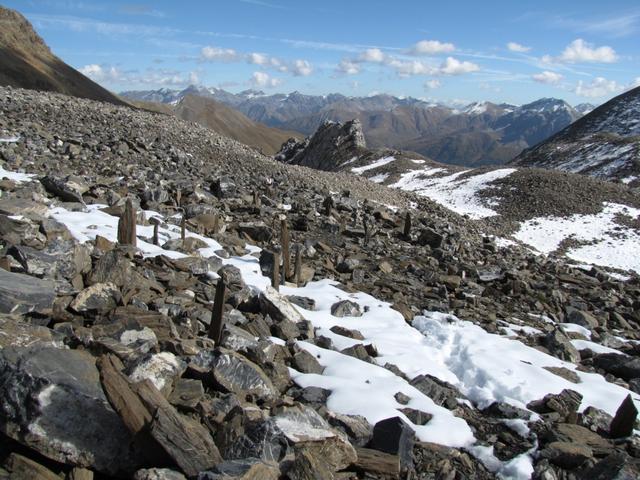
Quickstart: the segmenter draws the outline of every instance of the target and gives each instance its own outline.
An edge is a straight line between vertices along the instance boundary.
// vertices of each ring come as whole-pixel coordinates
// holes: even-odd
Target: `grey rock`
[[[333,304],[331,307],[331,315],[338,317],[358,317],[362,316],[362,312],[360,308],[359,304],[349,300],[343,300]]]
[[[411,380],[410,384],[429,397],[437,404],[441,406],[444,406],[449,409],[453,409],[457,407],[457,398],[463,396],[457,389],[429,375],[421,375]]]
[[[294,355],[293,360],[293,365],[295,369],[303,373],[310,373],[317,374],[321,375],[325,369],[320,364],[316,358],[311,354],[305,350],[302,350]]]
[[[213,378],[217,385],[226,391],[235,393],[236,395],[243,396],[251,395],[258,399],[271,401],[277,398],[279,394],[268,377],[260,367],[239,354],[229,350],[222,349],[218,349],[215,353],[212,364],[213,370]]]
[[[229,460],[217,465],[213,470],[206,472],[201,472],[198,476],[198,480],[278,480],[280,477],[280,470],[278,464],[274,462],[269,462],[254,458],[246,458],[248,459]]]
[[[274,234],[273,230],[269,227],[263,222],[259,221],[255,221],[253,222],[243,222],[238,225],[237,229],[240,234],[245,234],[253,240],[259,242],[269,242],[272,238]]]
[[[133,480],[186,480],[186,477],[180,472],[165,468],[150,468],[146,469],[141,469],[137,471],[134,475]]]
[[[111,283],[98,283],[84,289],[74,298],[69,307],[76,312],[80,313],[94,311],[101,313],[105,313],[114,309],[121,301],[121,294],[117,286]]]
[[[552,332],[548,333],[544,340],[544,346],[549,350],[550,354],[560,359],[574,363],[578,363],[581,358],[579,352],[571,343],[570,339],[561,328],[555,328]]]
[[[43,313],[51,309],[56,296],[53,282],[46,280],[41,280],[28,275],[9,272],[0,268],[0,313],[7,313],[22,314],[35,311]]]
[[[81,193],[74,183],[66,181],[64,179],[52,176],[46,176],[40,179],[40,181],[46,190],[51,194],[56,196],[66,202],[76,202],[84,204]]]
[[[640,358],[616,353],[606,353],[593,356],[593,364],[598,368],[602,369],[606,372],[627,380],[640,377]]]
[[[582,326],[591,330],[599,326],[598,320],[591,314],[585,311],[580,310],[572,308],[568,308],[567,317],[567,322],[577,324]]]

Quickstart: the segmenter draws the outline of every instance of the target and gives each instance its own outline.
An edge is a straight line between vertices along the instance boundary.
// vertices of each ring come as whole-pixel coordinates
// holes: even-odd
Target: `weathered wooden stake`
[[[208,336],[214,341],[216,345],[220,344],[223,327],[223,318],[226,286],[225,284],[224,277],[221,276],[217,283],[215,296]]]
[[[181,194],[182,196],[181,190],[177,190],[176,193],[175,199],[176,203],[176,207],[177,205],[179,207],[181,204]]]
[[[254,190],[253,193],[253,205],[256,207],[260,207],[261,202],[260,197],[260,196],[257,190]]]
[[[180,224],[181,230],[181,240],[184,241],[186,236],[186,218],[184,214],[183,215],[181,221],[181,226]]]
[[[153,234],[153,244],[155,245],[159,245],[159,227],[158,223],[154,223]]]
[[[288,223],[286,218],[281,220],[281,242],[283,261],[283,268],[282,279],[283,283],[290,278],[290,261],[289,240]]]
[[[271,282],[274,289],[279,290],[280,278],[280,271],[279,273],[280,263],[281,259],[280,252],[274,252],[274,262],[273,266]]]
[[[324,214],[329,217],[334,206],[334,202],[333,198],[329,195],[323,200]]]
[[[364,246],[367,246],[369,242],[371,233],[367,215],[365,213],[362,218],[363,225],[364,231]]]
[[[409,238],[410,236],[412,224],[411,217],[411,213],[407,212],[405,216],[404,229],[403,233],[405,238]]]
[[[295,263],[295,267],[294,280],[297,286],[301,286],[302,264],[302,246],[298,245],[296,250]]]
[[[131,245],[135,247],[137,243],[136,230],[136,211],[132,203],[131,199],[128,199],[126,203],[124,211],[118,222],[118,243],[125,245]]]

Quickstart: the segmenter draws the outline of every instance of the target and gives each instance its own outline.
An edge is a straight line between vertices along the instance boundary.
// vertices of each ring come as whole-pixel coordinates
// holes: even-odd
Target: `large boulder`
[[[31,347],[7,347],[0,351],[0,397],[3,401],[0,407],[0,430],[9,437],[49,458],[59,462],[93,469],[111,475],[134,472],[137,466],[132,453],[130,434],[118,415],[110,406],[101,387],[99,375],[93,357],[82,351],[35,346]]]

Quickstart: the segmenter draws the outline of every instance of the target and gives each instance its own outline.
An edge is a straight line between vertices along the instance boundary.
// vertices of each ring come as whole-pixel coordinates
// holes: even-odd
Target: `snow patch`
[[[392,162],[396,160],[394,156],[385,157],[381,158],[370,164],[360,167],[355,167],[350,170],[357,175],[360,175],[366,171],[381,167]]]

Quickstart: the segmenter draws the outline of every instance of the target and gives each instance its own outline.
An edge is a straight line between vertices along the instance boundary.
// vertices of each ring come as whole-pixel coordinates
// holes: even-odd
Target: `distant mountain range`
[[[65,63],[52,53],[41,37],[37,34],[30,23],[20,13],[0,6],[0,85],[57,92],[69,95],[122,105],[126,104],[122,100]]]
[[[511,164],[521,166],[528,166],[560,170],[588,175],[611,180],[615,179],[634,186],[640,186],[640,86],[610,100],[540,144],[521,153]]]
[[[366,97],[349,97],[339,94],[322,96],[306,95],[298,93],[267,95],[262,91],[248,90],[235,94],[219,89],[193,85],[183,90],[164,89],[148,91],[130,91],[120,93],[124,98],[172,104],[187,95],[195,95],[214,99],[242,112],[253,120],[275,128],[296,131],[308,136],[312,134],[326,121],[346,122],[357,118],[360,122],[368,145],[373,148],[384,147],[414,151],[443,163],[471,166],[506,163],[528,148],[556,133],[595,107],[589,104],[582,104],[575,109],[562,100],[546,98],[521,106],[483,102],[473,103],[461,109],[409,97],[396,97],[382,94]]]

